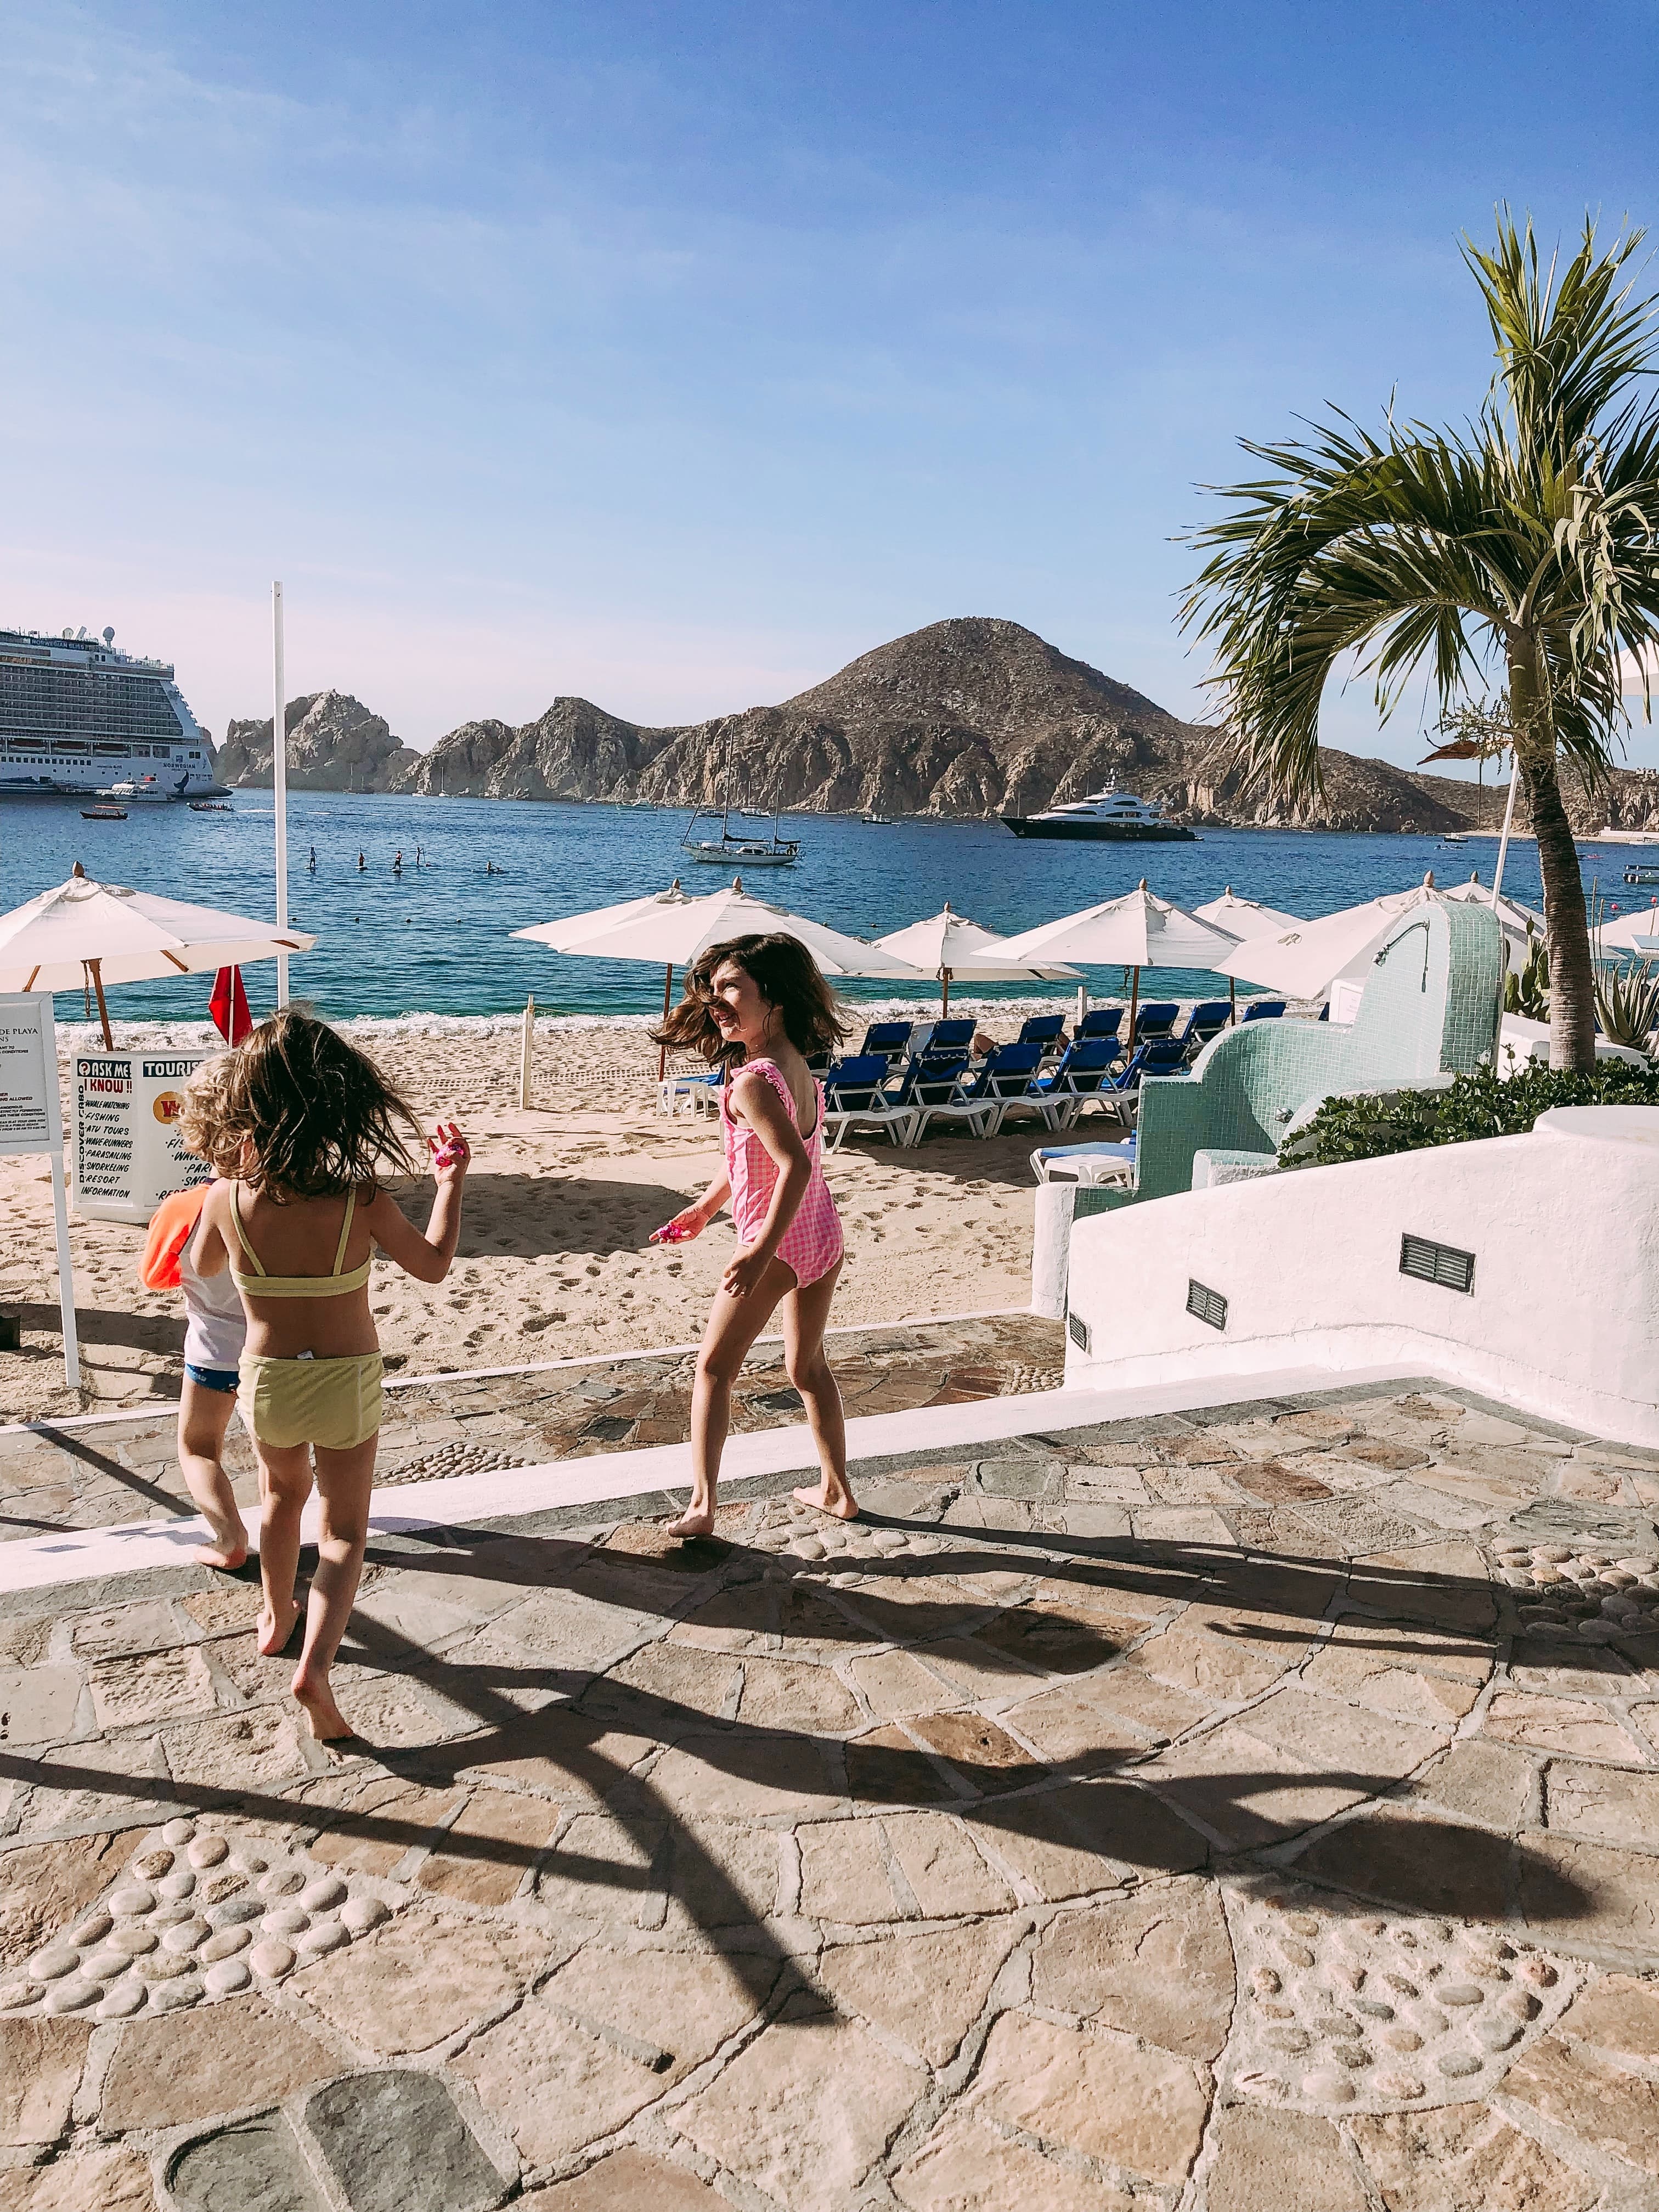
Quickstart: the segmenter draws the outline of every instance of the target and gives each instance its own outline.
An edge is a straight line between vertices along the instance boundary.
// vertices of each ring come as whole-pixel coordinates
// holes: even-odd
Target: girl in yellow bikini
[[[370,1061],[325,1024],[290,1008],[256,1029],[228,1060],[223,1079],[194,1098],[185,1117],[185,1139],[220,1176],[205,1201],[191,1258],[203,1277],[229,1271],[247,1312],[247,1338],[240,1364],[238,1402],[255,1439],[262,1491],[260,1652],[283,1652],[300,1617],[295,1595],[302,1512],[314,1479],[320,1504],[318,1563],[310,1589],[301,1656],[290,1686],[320,1741],[352,1734],[330,1690],[329,1669],[347,1625],[362,1571],[381,1405],[382,1364],[367,1291],[373,1246],[418,1281],[436,1284],[447,1274],[458,1243],[469,1150],[457,1126],[440,1124],[431,1146],[437,1192],[425,1236],[414,1229],[376,1177],[381,1169],[413,1172],[420,1125]]]

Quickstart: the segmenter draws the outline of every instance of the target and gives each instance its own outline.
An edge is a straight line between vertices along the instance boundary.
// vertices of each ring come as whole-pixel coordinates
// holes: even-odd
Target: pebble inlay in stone
[[[1280,1883],[1270,1888],[1223,1884],[1244,1996],[1218,2074],[1243,2096],[1318,2111],[1343,2106],[1376,2112],[1424,2107],[1492,2094],[1524,2047],[1557,2019],[1577,1988],[1583,1970],[1555,1964],[1484,1931],[1463,1931],[1427,1916],[1324,1912],[1322,1896]],[[1531,2014],[1515,2003],[1518,1997],[1534,2001]]]
[[[115,2021],[145,2013],[168,2012],[246,1989],[255,1980],[279,1982],[295,1969],[297,1954],[320,1959],[383,1923],[392,1909],[361,1876],[343,1876],[300,1852],[265,1850],[216,1830],[197,1835],[192,1823],[176,1820],[143,1842],[107,1898],[83,1910],[72,1929],[54,1932],[29,1960],[26,1976],[0,1987],[0,2014],[75,2014],[95,2006],[98,2019]],[[244,1890],[248,1877],[258,1878],[258,1897]]]
[[[1522,1636],[1575,1636],[1590,1644],[1607,1644],[1626,1632],[1645,1634],[1659,1629],[1659,1561],[1642,1553],[1616,1559],[1607,1548],[1588,1543],[1532,1545],[1501,1539],[1493,1547],[1500,1578],[1515,1591],[1519,1629]]]

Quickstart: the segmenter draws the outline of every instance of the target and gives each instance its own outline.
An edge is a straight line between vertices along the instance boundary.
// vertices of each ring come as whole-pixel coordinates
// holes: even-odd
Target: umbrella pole
[[[663,1018],[665,1024],[671,1011],[673,974],[673,966],[672,963],[667,965],[665,971],[663,1007]],[[658,1080],[659,1085],[665,1078],[666,1045],[665,1039],[659,1047],[659,1060]]]
[[[101,960],[94,959],[84,964],[90,975],[96,1000],[105,1048],[110,1053],[114,1050],[100,970]]]
[[[1128,1050],[1132,1053],[1134,1048],[1138,1006],[1139,983],[1140,970],[1137,965],[1132,971],[1133,979],[1128,1038]]]
[[[279,936],[288,929],[287,813],[285,690],[283,586],[279,580],[272,584],[273,701],[273,805],[275,836],[276,918]],[[280,1011],[289,1004],[288,952],[277,951],[277,1006]]]
[[[1230,1021],[1235,1024],[1237,1019],[1237,979],[1230,976]]]
[[[941,969],[942,1003],[941,1011],[943,1015],[948,1015],[949,997],[951,972],[949,969]]]

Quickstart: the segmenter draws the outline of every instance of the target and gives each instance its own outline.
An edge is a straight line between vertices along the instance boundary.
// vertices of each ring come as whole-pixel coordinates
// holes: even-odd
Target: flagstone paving
[[[595,1508],[377,1541],[339,1676],[361,1741],[343,1759],[297,1729],[281,1663],[254,1654],[252,1583],[175,1567],[100,1589],[28,1593],[0,1608],[0,2211],[477,2212],[520,2196],[556,2212],[1025,2208],[1050,2212],[1632,2212],[1659,2203],[1659,1455],[1612,1449],[1428,1388],[1391,1387],[1126,1422],[864,1466],[865,1521],[846,1529],[801,1513],[781,1481],[745,1486],[702,1545]]]
[[[390,1377],[377,1470],[377,1486],[686,1440],[695,1358],[687,1353],[622,1358],[488,1375],[461,1371],[406,1382]],[[173,1402],[150,1406],[130,1418],[0,1431],[0,1542],[34,1537],[54,1527],[95,1528],[193,1514],[175,1459],[176,1376]],[[849,1415],[882,1414],[1059,1388],[1065,1350],[1060,1324],[1022,1313],[980,1319],[836,1332],[830,1340]],[[734,1393],[733,1430],[742,1433],[798,1424],[802,1403],[786,1376],[781,1343],[761,1343],[749,1356]],[[250,1439],[233,1421],[225,1457],[240,1503],[257,1502],[257,1477]]]

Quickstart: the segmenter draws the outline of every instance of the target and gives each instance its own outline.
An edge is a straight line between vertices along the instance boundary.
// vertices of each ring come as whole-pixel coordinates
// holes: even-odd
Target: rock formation
[[[557,697],[539,719],[518,727],[494,719],[464,723],[423,755],[406,748],[356,700],[332,690],[289,706],[290,778],[296,787],[578,801],[641,799],[689,807],[718,802],[727,781],[734,802],[753,808],[974,817],[1033,811],[1097,789],[1125,785],[1185,822],[1428,832],[1498,825],[1506,792],[1325,749],[1323,793],[1290,810],[1245,792],[1228,760],[1224,731],[1179,720],[1140,693],[1064,654],[1019,624],[992,618],[959,618],[935,623],[862,655],[829,679],[775,707],[756,707],[690,726],[638,726],[578,697]],[[1589,795],[1568,778],[1568,796],[1576,827],[1659,825],[1659,776],[1620,773],[1610,790]],[[219,762],[226,782],[270,782],[270,723],[232,722]]]
[[[414,759],[384,720],[349,695],[331,690],[289,701],[285,711],[289,784],[296,790],[376,790],[387,787],[388,770],[395,774],[398,758]],[[216,772],[225,784],[269,788],[272,781],[272,720],[230,721],[217,756]]]

